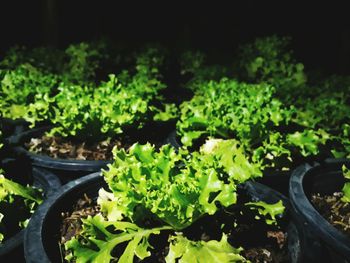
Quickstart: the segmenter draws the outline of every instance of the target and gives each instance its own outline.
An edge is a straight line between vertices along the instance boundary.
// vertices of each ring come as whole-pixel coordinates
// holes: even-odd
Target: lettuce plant
[[[58,84],[58,77],[52,74],[45,73],[29,64],[22,64],[12,70],[1,70],[0,73],[1,80],[0,93],[0,110],[3,116],[11,119],[26,118],[29,105],[32,103],[40,103],[42,97],[47,96],[54,92],[56,87]],[[32,115],[36,114],[40,116],[40,112],[36,112],[33,108]]]
[[[332,148],[332,153],[335,158],[350,158],[350,125],[346,123],[342,125],[341,131],[342,132],[335,136],[333,136],[335,143]]]
[[[295,94],[298,94],[301,90],[305,89],[306,77],[303,64],[295,62],[292,51],[288,48],[291,39],[285,37],[271,36],[270,37],[258,38],[251,43],[245,44],[239,48],[238,69],[242,78],[243,79],[255,83],[266,82],[275,86],[279,95],[286,101],[293,101]]]
[[[74,84],[82,85],[95,80],[96,75],[96,71],[99,67],[102,59],[107,56],[104,52],[103,43],[97,44],[90,43],[84,42],[76,44],[72,44],[65,49],[65,54],[67,58],[68,62],[64,64],[62,71],[63,78],[66,82]]]
[[[302,105],[298,106],[297,114],[294,118],[294,121],[305,127],[312,128],[321,128],[330,131],[340,130],[342,125],[349,122],[350,107],[347,102],[347,94],[344,93],[322,94],[315,98],[309,99],[304,99]]]
[[[193,97],[191,101],[185,102],[180,106],[181,112],[180,119],[177,124],[177,128],[178,132],[181,137],[181,142],[186,146],[191,146],[194,140],[204,136],[210,136],[226,138],[235,138],[245,145],[249,146],[257,144],[273,130],[279,126],[287,123],[293,110],[284,108],[279,100],[274,98],[275,89],[271,86],[266,84],[255,85],[251,84],[240,83],[234,80],[223,79],[219,82],[210,81],[206,83],[206,86],[202,88],[203,92],[199,92]]]
[[[83,220],[83,229],[81,233],[64,244],[70,252],[66,259],[82,262],[101,260],[100,262],[108,262],[112,259],[122,262],[133,262],[135,257],[141,260],[150,256],[151,245],[150,240],[150,235],[158,235],[164,232],[169,233],[169,253],[165,258],[165,262],[188,262],[199,259],[216,261],[220,262],[230,260],[246,261],[240,254],[243,248],[235,248],[227,241],[227,235],[223,233],[220,241],[213,240],[207,241],[197,241],[191,240],[181,234],[182,230],[194,224],[197,220],[205,215],[213,215],[222,208],[234,205],[237,201],[237,185],[261,175],[261,164],[249,161],[242,146],[235,140],[212,139],[207,141],[198,152],[189,153],[184,148],[177,151],[167,144],[157,151],[151,144],[134,144],[127,152],[123,149],[113,149],[114,161],[103,174],[111,192],[101,189],[99,193],[98,203],[101,207],[101,213]],[[271,205],[260,203],[255,205],[265,207],[272,219],[283,211],[281,204]],[[117,256],[114,252],[122,242],[126,242]],[[261,208],[261,214],[265,210]]]
[[[208,142],[201,152],[194,152],[187,160],[188,152],[184,150],[177,152],[169,145],[162,147],[158,153],[150,144],[143,145],[135,144],[127,153],[123,150],[114,150],[114,164],[109,167],[109,171],[104,172],[104,176],[117,201],[120,205],[114,203],[114,207],[125,216],[132,218],[136,207],[141,206],[155,214],[162,220],[176,229],[181,229],[189,225],[205,214],[214,214],[218,209],[216,202],[226,207],[236,202],[236,188],[237,184],[261,175],[258,164],[251,163],[246,157],[243,150],[236,141],[227,141],[216,140]],[[211,197],[215,192],[215,198]]]
[[[97,140],[102,137],[112,137],[123,132],[131,127],[140,128],[148,121],[152,120],[153,116],[161,112],[156,106],[158,91],[164,87],[160,82],[155,79],[147,79],[143,76],[136,75],[130,78],[129,82],[124,84],[120,82],[115,75],[110,75],[108,81],[102,83],[94,89],[84,86],[68,86],[59,88],[59,93],[53,98],[54,102],[54,112],[51,120],[55,125],[51,132],[52,135],[69,136],[76,136],[81,139],[92,139]],[[174,112],[169,109],[164,114],[167,116],[159,116],[165,118]]]
[[[242,144],[253,160],[262,162],[265,168],[284,169],[290,169],[295,161],[311,157],[324,156],[332,157],[332,152],[328,149],[338,149],[339,153],[346,152],[348,148],[347,138],[345,134],[347,130],[339,126],[348,119],[348,106],[343,102],[335,100],[336,96],[329,100],[325,98],[317,100],[314,104],[310,101],[303,106],[305,110],[300,107],[284,106],[280,100],[276,98],[276,92],[275,88],[265,83],[257,84],[240,83],[234,80],[223,79],[219,82],[211,81],[203,84],[202,91],[198,91],[192,99],[180,105],[181,113],[177,126],[177,132],[184,146],[191,147],[195,144],[199,144],[203,138],[211,137],[218,138],[235,138]],[[323,104],[315,104],[323,100]]]
[[[50,133],[52,135],[57,135],[65,137],[69,136],[73,136],[82,140],[97,140],[115,136],[122,133],[131,128],[136,129],[142,128],[146,122],[154,120],[161,121],[165,121],[176,117],[177,113],[175,105],[163,103],[163,98],[158,93],[166,87],[162,82],[160,70],[164,58],[160,52],[156,49],[147,49],[137,57],[134,75],[127,71],[123,71],[118,75],[111,74],[108,81],[102,82],[94,88],[85,85],[70,85],[64,84],[59,88],[59,92],[53,99],[53,112],[50,119],[55,126]]]

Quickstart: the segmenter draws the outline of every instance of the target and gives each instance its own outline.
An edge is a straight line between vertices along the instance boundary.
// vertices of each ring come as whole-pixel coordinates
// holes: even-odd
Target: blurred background
[[[14,45],[24,45],[30,47],[48,45],[60,47],[65,47],[70,43],[99,39],[103,37],[111,40],[120,46],[141,46],[147,43],[159,43],[171,49],[182,48],[203,50],[213,55],[219,60],[230,60],[239,45],[252,40],[257,37],[274,34],[292,37],[292,43],[296,58],[304,63],[306,68],[321,69],[327,73],[350,74],[350,17],[346,13],[347,8],[339,6],[333,7],[328,4],[323,6],[319,3],[315,6],[295,3],[291,5],[285,2],[278,4],[270,2],[247,1],[243,4],[231,3],[227,1],[214,1],[207,3],[203,1],[189,4],[182,4],[176,1],[159,3],[150,1],[121,3],[114,1],[101,1],[33,0],[29,1],[13,0],[8,0],[0,2],[0,25],[1,29],[0,58],[8,48]]]

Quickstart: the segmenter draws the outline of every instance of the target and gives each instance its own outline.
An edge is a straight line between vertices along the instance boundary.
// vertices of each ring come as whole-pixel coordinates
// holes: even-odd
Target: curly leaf
[[[249,202],[244,205],[248,205],[251,209],[258,210],[259,214],[263,215],[265,217],[266,223],[270,225],[272,224],[277,225],[276,216],[284,214],[285,208],[282,201],[283,200],[281,200],[274,204],[269,204],[262,201],[256,202]]]
[[[319,147],[321,144],[325,144],[330,137],[328,133],[322,130],[316,130],[318,131],[307,129],[309,130],[305,130],[302,132],[296,132],[287,136],[287,140],[290,144],[295,146],[299,148],[302,155],[304,156],[317,155],[319,152]]]
[[[159,234],[161,230],[169,229],[169,227],[161,227],[150,229],[143,229],[132,223],[120,221],[106,221],[101,214],[93,217],[89,216],[88,218],[83,220],[83,229],[80,238],[75,237],[65,243],[65,248],[71,252],[66,258],[68,260],[75,258],[77,263],[89,262],[108,263],[112,260],[117,260],[122,263],[133,263],[135,256],[142,260],[143,259],[150,256],[150,252],[147,250],[151,247],[148,241],[151,235],[155,235]],[[127,242],[127,246],[121,254],[117,256],[112,256],[112,250],[124,243]]]
[[[176,229],[182,229],[188,226],[205,214],[214,214],[218,209],[218,203],[226,207],[236,203],[236,184],[261,175],[259,164],[252,163],[245,157],[244,152],[235,140],[222,140],[215,142],[215,147],[210,151],[204,150],[190,154],[182,148],[177,152],[172,146],[166,145],[157,150],[149,144],[142,145],[134,144],[127,152],[122,149],[113,149],[114,163],[109,166],[109,170],[103,172],[106,181],[115,197],[109,197],[105,193],[103,198],[100,198],[103,211],[107,212],[106,216],[109,218],[125,216],[135,221],[135,209],[140,206],[152,213],[164,222]],[[205,150],[209,146],[204,146]]]
[[[182,263],[205,262],[248,262],[245,258],[240,255],[242,248],[235,248],[230,245],[227,240],[227,237],[224,233],[220,241],[212,240],[207,242],[201,241],[191,241],[182,236],[172,236],[170,239],[170,247],[169,252],[165,259],[167,263],[173,263],[177,262]]]
[[[28,186],[28,187],[23,186],[17,183],[7,179],[2,175],[0,175],[0,201],[4,200],[7,196],[13,195],[17,195],[29,200],[33,201],[39,204],[42,202],[42,198],[40,193],[38,190]]]
[[[350,182],[347,181],[350,180],[350,169],[349,169],[344,165],[343,164],[342,169],[344,178],[347,180],[344,185],[342,189],[342,191],[344,195],[342,198],[342,201],[346,202],[350,202]]]

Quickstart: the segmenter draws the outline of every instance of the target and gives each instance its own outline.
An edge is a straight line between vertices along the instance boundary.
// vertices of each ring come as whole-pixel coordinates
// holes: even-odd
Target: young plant
[[[288,123],[292,110],[283,107],[281,102],[274,98],[275,89],[271,86],[266,84],[255,85],[251,84],[240,83],[234,80],[223,79],[219,82],[210,81],[206,83],[206,86],[202,88],[203,92],[199,92],[193,97],[191,101],[185,102],[180,106],[181,112],[180,119],[177,124],[177,128],[178,132],[181,137],[181,142],[186,146],[191,146],[196,139],[205,136],[209,136],[225,138],[235,138],[248,147],[261,143],[261,139],[265,137],[279,126]]]
[[[331,94],[323,94],[319,95],[315,98],[309,99],[304,99],[303,104],[297,107],[296,116],[294,117],[294,121],[305,127],[312,128],[320,128],[325,129],[328,131],[339,131],[344,123],[349,123],[350,119],[349,115],[350,113],[350,107],[347,102],[347,94],[343,93],[335,93]]]
[[[211,137],[218,138],[235,138],[243,145],[253,160],[262,163],[265,168],[289,170],[296,161],[311,157],[324,156],[332,157],[332,153],[329,149],[337,149],[342,152],[347,151],[346,135],[341,135],[344,130],[346,134],[346,129],[339,128],[342,123],[347,120],[348,105],[337,103],[330,99],[324,101],[324,107],[320,104],[318,110],[315,106],[304,106],[310,110],[303,112],[300,108],[283,106],[282,102],[276,98],[276,90],[268,84],[254,84],[240,83],[234,80],[223,79],[219,82],[210,81],[203,87],[203,91],[199,91],[192,99],[180,105],[181,112],[180,119],[177,123],[177,131],[181,138],[181,142],[187,147],[200,143],[203,138]],[[335,113],[331,111],[339,108],[339,116],[332,118]],[[302,118],[307,113],[315,118]]]
[[[76,44],[72,44],[65,50],[65,54],[68,59],[68,63],[65,63],[63,67],[63,78],[65,82],[79,85],[83,85],[95,81],[96,71],[99,67],[102,59],[107,56],[104,51],[103,43],[97,44],[83,42]]]
[[[3,116],[12,119],[23,118],[27,117],[28,110],[30,103],[40,103],[41,99],[50,95],[55,92],[55,89],[58,84],[58,79],[56,75],[45,73],[29,64],[22,64],[12,70],[1,70],[0,73],[1,80],[0,93],[0,110]],[[37,115],[43,117],[38,111]]]
[[[102,83],[97,87],[93,89],[85,86],[63,86],[59,88],[59,93],[53,98],[54,102],[54,113],[50,120],[56,125],[49,134],[53,135],[57,135],[65,137],[70,136],[76,136],[82,140],[96,140],[121,134],[126,130],[131,128],[138,129],[143,127],[146,122],[154,120],[167,120],[176,117],[176,110],[174,105],[167,105],[162,103],[162,99],[159,95],[159,91],[165,88],[164,84],[155,78],[150,78],[144,68],[141,73],[130,76],[127,72],[123,72],[121,76],[121,82],[115,75],[111,74],[108,81]],[[160,110],[163,106],[165,110]]]
[[[123,149],[113,149],[114,161],[103,174],[111,192],[101,189],[99,195],[98,203],[101,208],[101,214],[83,220],[83,229],[79,236],[73,238],[65,244],[65,248],[71,252],[66,259],[81,262],[99,260],[103,262],[109,262],[113,257],[121,262],[133,262],[135,256],[142,260],[150,255],[150,236],[164,232],[169,233],[170,250],[165,258],[166,262],[177,262],[181,257],[181,262],[188,262],[196,257],[209,260],[245,260],[240,254],[242,248],[234,248],[228,241],[224,232],[220,241],[194,241],[182,236],[180,232],[193,224],[205,215],[213,215],[222,208],[234,205],[237,201],[237,185],[246,181],[261,176],[260,164],[249,161],[242,147],[234,140],[216,140],[208,140],[199,152],[188,153],[185,149],[176,150],[169,145],[164,146],[158,151],[149,144],[142,145],[134,144],[127,152]],[[121,242],[127,242],[117,257],[113,252]],[[273,211],[272,216],[277,215],[277,209],[269,207],[268,211]],[[148,222],[153,222],[151,227]]]
[[[271,36],[269,37],[255,39],[255,41],[241,46],[239,50],[238,69],[242,79],[251,82],[257,83],[266,82],[275,86],[278,94],[285,101],[293,101],[296,95],[303,91],[302,90],[308,88],[303,86],[306,82],[306,77],[303,64],[295,62],[292,51],[288,48],[291,39],[285,37]]]

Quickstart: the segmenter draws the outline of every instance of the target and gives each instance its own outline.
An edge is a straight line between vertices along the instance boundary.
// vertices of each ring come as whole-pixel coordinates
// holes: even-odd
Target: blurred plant
[[[256,83],[265,82],[274,85],[278,94],[285,101],[292,102],[296,94],[308,88],[304,86],[306,82],[306,77],[303,64],[296,62],[293,56],[293,52],[288,49],[291,38],[274,36],[254,39],[256,41],[244,45],[239,48],[238,69],[239,74],[242,79],[247,81]]]

